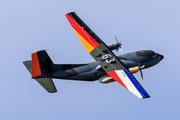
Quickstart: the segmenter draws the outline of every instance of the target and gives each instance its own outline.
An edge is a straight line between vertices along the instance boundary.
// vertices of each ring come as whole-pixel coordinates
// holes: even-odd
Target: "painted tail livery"
[[[51,66],[54,66],[53,62],[51,60],[45,50],[41,50],[43,51],[40,51],[32,53],[32,61],[27,61],[23,62],[26,67],[31,74],[32,74],[32,78],[33,78],[43,87],[50,93],[58,92],[57,91],[57,90],[52,80],[52,78],[47,77],[42,77],[47,75],[45,74],[48,74],[52,72],[54,72],[54,71]]]
[[[71,79],[76,80],[87,79],[87,81],[91,81],[95,80],[90,78],[92,77],[86,74],[89,74],[88,70],[89,71],[94,69],[97,67],[98,63],[80,64],[54,64],[49,56],[45,50],[42,50],[32,53],[32,61],[27,61],[23,62],[26,67],[31,74],[33,79],[34,79],[43,87],[50,93],[52,93],[57,92],[56,88],[52,80],[52,78],[65,79]],[[93,70],[92,74],[95,73]]]
[[[55,72],[55,66],[45,50],[43,50],[36,52],[32,53],[32,78],[33,78],[43,75],[51,74]]]

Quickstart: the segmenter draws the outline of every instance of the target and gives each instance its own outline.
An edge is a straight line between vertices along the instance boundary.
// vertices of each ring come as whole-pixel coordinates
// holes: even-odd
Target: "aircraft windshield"
[[[156,52],[152,57],[152,59],[155,59],[157,56]]]

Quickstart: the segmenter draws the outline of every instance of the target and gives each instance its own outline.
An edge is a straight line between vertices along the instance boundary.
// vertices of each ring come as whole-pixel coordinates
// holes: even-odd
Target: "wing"
[[[107,74],[123,86],[137,96],[137,97],[142,98],[146,98],[150,97],[148,94],[138,82],[135,78],[123,64],[114,54],[107,46],[91,29],[77,16],[75,12],[71,12],[71,13],[66,14],[66,16],[71,25],[87,51],[88,51],[95,60],[100,62],[100,66],[105,70]]]

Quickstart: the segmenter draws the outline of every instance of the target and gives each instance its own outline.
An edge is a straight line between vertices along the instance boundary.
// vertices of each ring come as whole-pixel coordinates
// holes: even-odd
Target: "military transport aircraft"
[[[64,79],[73,80],[88,81],[92,81],[99,80],[100,83],[109,83],[115,81],[119,83],[128,90],[140,98],[147,98],[151,96],[147,93],[144,89],[132,74],[136,73],[136,72],[140,71],[143,80],[142,69],[145,69],[155,65],[160,62],[163,58],[163,56],[151,50],[143,50],[135,52],[125,54],[117,56],[111,51],[120,48],[122,51],[121,47],[122,43],[118,42],[110,45],[106,45],[83,21],[79,18],[75,12],[70,12],[65,15],[70,23],[75,32],[86,49],[95,60],[95,61],[85,64],[54,64],[50,58],[45,50],[42,50],[32,53],[32,60],[30,60],[23,62],[26,67],[32,75],[32,78],[36,80],[40,84],[50,93],[57,92],[56,88],[51,78]]]

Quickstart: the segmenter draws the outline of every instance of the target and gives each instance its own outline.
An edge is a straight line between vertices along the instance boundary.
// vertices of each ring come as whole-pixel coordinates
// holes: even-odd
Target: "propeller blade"
[[[140,71],[142,80],[144,80],[143,74],[141,68]]]
[[[121,47],[120,49],[122,53],[123,56],[124,54],[124,53]]]
[[[114,35],[117,42],[118,43],[119,43],[115,35]]]
[[[124,54],[124,53],[121,47],[122,45],[118,40],[116,36],[114,35],[115,38],[119,46],[116,50],[117,52],[119,47],[123,56]]]
[[[142,69],[141,69],[139,61],[137,60],[138,61],[138,65],[140,72],[142,80],[144,80]],[[144,64],[142,68],[146,67],[145,66]]]

